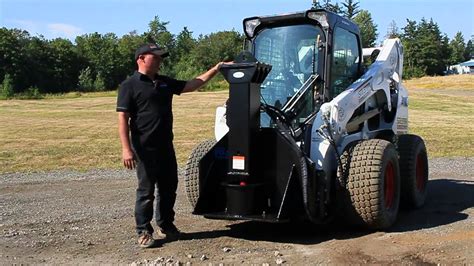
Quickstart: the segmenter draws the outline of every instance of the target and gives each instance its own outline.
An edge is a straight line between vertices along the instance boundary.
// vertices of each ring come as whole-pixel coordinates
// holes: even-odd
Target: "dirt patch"
[[[125,171],[101,170],[82,173],[63,171],[27,174],[12,174],[0,175],[0,264],[25,263],[31,264],[44,263],[60,264],[107,263],[193,263],[274,264],[278,263],[301,264],[336,264],[370,263],[379,264],[474,264],[474,195],[473,158],[443,159],[430,160],[431,179],[429,183],[429,196],[425,207],[417,211],[401,211],[397,224],[385,232],[367,232],[335,224],[323,226],[308,224],[271,224],[250,222],[211,220],[192,215],[184,194],[183,183],[180,182],[177,205],[177,225],[184,233],[183,239],[175,242],[162,242],[157,248],[145,250],[138,248],[135,243],[133,209],[136,178],[133,172]]]

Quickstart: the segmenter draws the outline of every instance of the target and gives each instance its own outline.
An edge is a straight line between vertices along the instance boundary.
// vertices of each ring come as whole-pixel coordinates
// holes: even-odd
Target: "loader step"
[[[223,220],[221,219],[230,220],[239,220],[256,221],[260,222],[279,223],[285,223],[289,222],[289,219],[285,218],[284,219],[280,218],[277,217],[277,214],[255,215],[246,215],[244,216],[240,215],[236,215],[230,214],[226,212],[218,212],[214,213],[210,213],[202,215],[206,218],[211,219],[216,219]]]

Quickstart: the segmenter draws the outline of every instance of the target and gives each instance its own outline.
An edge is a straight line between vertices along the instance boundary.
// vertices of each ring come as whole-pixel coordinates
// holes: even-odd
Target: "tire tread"
[[[188,159],[185,167],[184,174],[185,190],[187,198],[189,202],[193,208],[195,207],[198,199],[200,190],[199,187],[199,162],[216,143],[215,139],[210,139],[202,142],[197,145],[192,151]]]

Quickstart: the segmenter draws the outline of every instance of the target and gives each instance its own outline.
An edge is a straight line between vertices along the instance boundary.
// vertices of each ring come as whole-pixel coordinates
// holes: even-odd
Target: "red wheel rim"
[[[416,187],[419,192],[421,192],[424,190],[425,186],[425,162],[423,157],[421,153],[419,154],[418,154],[416,162]]]
[[[394,201],[395,193],[395,182],[394,178],[395,174],[393,165],[391,161],[389,161],[386,166],[385,172],[384,183],[384,196],[385,208],[389,210],[392,206]]]

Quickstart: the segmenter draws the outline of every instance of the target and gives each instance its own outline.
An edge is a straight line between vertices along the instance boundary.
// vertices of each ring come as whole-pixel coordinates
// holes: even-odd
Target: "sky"
[[[245,17],[291,13],[305,10],[311,7],[313,0],[241,0],[237,1],[221,0],[104,0],[0,0],[0,27],[25,29],[33,36],[42,35],[48,39],[60,37],[74,41],[76,36],[95,32],[102,33],[114,33],[119,37],[134,30],[141,34],[147,30],[149,22],[157,15],[161,21],[169,21],[168,30],[174,34],[178,34],[185,26],[192,32],[194,37],[224,30],[236,30],[242,33],[242,21]],[[378,27],[379,41],[383,39],[391,22],[394,21],[400,30],[405,26],[407,18],[418,22],[423,18],[432,19],[451,40],[458,31],[462,33],[466,42],[474,35],[474,0],[359,0],[360,8],[368,10]]]

